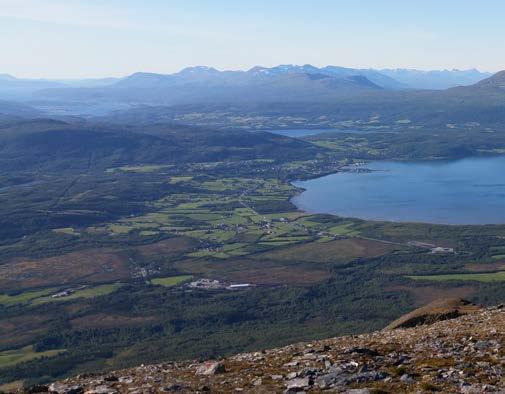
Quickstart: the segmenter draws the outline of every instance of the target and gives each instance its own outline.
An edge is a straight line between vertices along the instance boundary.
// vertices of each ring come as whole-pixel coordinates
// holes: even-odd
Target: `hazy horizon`
[[[222,69],[217,67],[205,65],[189,65],[173,72],[155,72],[139,70],[129,74],[119,75],[84,76],[80,77],[60,78],[56,77],[52,78],[40,76],[30,76],[26,77],[0,71],[0,76],[7,75],[19,79],[47,80],[58,81],[76,81],[90,79],[118,79],[125,78],[136,73],[153,73],[163,75],[168,75],[180,72],[187,68],[204,67],[213,68],[220,72],[231,71],[241,72],[248,71],[255,67],[264,67],[269,68],[288,64],[281,64],[270,66],[256,65],[242,69]],[[331,64],[317,65],[305,63],[306,64],[289,64],[291,66],[303,66],[308,65],[320,68],[328,66],[337,66],[354,69],[365,69],[381,71],[388,70],[406,70],[426,72],[451,71],[470,71],[474,70],[483,73],[495,73],[502,70],[491,71],[483,70],[474,67],[463,69],[442,68],[440,69],[423,69],[415,67],[409,68],[388,67],[382,68],[362,67],[342,66],[339,64]]]
[[[271,67],[280,64],[310,64],[320,67],[328,64],[354,68],[405,68],[427,70],[476,68],[482,71],[494,72],[505,69],[505,56],[501,50],[505,43],[505,27],[500,18],[505,12],[505,3],[495,0],[484,0],[478,4],[469,0],[425,1],[420,5],[397,0],[341,2],[318,0],[308,9],[305,2],[282,0],[272,3],[265,0],[228,2],[224,0],[209,2],[194,0],[164,2],[160,0],[151,0],[148,7],[133,0],[90,1],[34,0],[0,0],[0,47],[7,56],[3,56],[0,72],[23,78],[68,79],[122,77],[139,71],[170,74],[191,65],[205,65],[221,69],[248,69],[257,65]]]

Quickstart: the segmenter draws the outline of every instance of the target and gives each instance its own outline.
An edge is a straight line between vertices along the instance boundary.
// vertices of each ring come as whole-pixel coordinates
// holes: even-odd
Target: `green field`
[[[490,282],[500,282],[505,281],[505,271],[497,271],[499,272],[487,273],[479,273],[457,274],[435,275],[418,275],[408,276],[408,278],[416,280],[423,280],[440,282],[443,281],[467,281]]]
[[[340,236],[356,236],[360,234],[360,232],[353,229],[354,223],[344,223],[337,226],[331,227],[327,230],[329,233]]]
[[[151,279],[151,283],[156,285],[160,285],[166,287],[172,287],[184,282],[185,282],[193,278],[193,276],[191,275],[182,275],[178,276],[168,277],[163,277]]]
[[[55,292],[54,288],[47,289],[36,291],[29,291],[21,293],[17,295],[0,295],[0,305],[7,306],[29,303],[33,300],[43,297]]]
[[[136,165],[119,168],[121,164],[102,167],[116,169],[94,177],[83,174],[76,180],[73,174],[53,184],[40,184],[31,196],[13,195],[8,200],[13,204],[23,198],[30,198],[24,225],[37,231],[33,217],[41,224],[46,218],[49,200],[66,189],[50,216],[55,227],[25,238],[11,236],[10,224],[4,226],[11,239],[0,244],[0,255],[7,264],[0,264],[0,283],[5,283],[0,302],[0,347],[20,350],[2,353],[6,362],[28,361],[2,369],[0,383],[33,377],[42,382],[48,376],[62,378],[68,365],[74,374],[107,368],[117,369],[142,363],[180,358],[215,357],[226,354],[278,346],[294,342],[379,329],[402,314],[437,297],[453,296],[456,286],[463,298],[491,305],[503,301],[505,280],[499,257],[505,254],[505,226],[450,226],[409,223],[375,222],[300,212],[289,201],[299,191],[289,180],[310,177],[320,171],[326,173],[332,169],[319,160],[277,163],[248,168],[249,162],[201,163],[171,167]],[[185,291],[184,284],[195,278],[211,278],[226,283],[250,283],[256,285],[242,292],[214,291]],[[411,247],[410,240],[455,248],[452,255],[431,254],[429,249]],[[87,286],[66,297],[51,298],[57,291]],[[57,349],[72,349],[50,359],[36,357],[57,355]],[[466,266],[480,267],[478,271],[463,271]],[[444,281],[475,281],[462,284]]]
[[[79,235],[79,232],[76,232],[74,228],[70,227],[66,227],[68,228],[62,228],[51,230],[57,233],[71,235]]]
[[[61,349],[49,350],[41,352],[35,352],[32,346],[30,345],[22,348],[0,352],[0,368],[15,365],[19,363],[28,361],[43,357],[53,357],[65,351],[65,349]]]
[[[93,298],[110,294],[114,292],[118,289],[124,285],[120,283],[115,283],[113,284],[108,284],[90,287],[77,291],[71,295],[59,298],[45,297],[41,297],[33,300],[32,303],[35,304],[41,304],[51,302],[55,302],[68,301],[77,299],[82,298]]]
[[[168,165],[139,165],[137,166],[126,166],[115,168],[111,168],[106,171],[108,173],[112,173],[118,170],[121,171],[126,172],[145,173],[149,173],[158,171],[165,168],[169,168],[172,166]]]
[[[88,227],[87,232],[110,234],[116,237],[128,236],[152,237],[175,233],[205,242],[199,249],[186,253],[189,258],[210,258],[225,259],[236,256],[241,256],[257,250],[307,241],[313,239],[317,229],[310,233],[301,220],[305,215],[290,209],[285,212],[270,213],[272,204],[284,204],[294,192],[295,188],[288,184],[273,179],[225,178],[216,179],[210,178],[205,182],[197,183],[192,176],[171,177],[169,182],[179,186],[204,188],[198,193],[175,193],[167,195],[151,203],[152,211],[138,216],[132,216],[108,223],[101,227]],[[355,234],[355,230],[345,229],[353,223],[345,223],[340,231]],[[266,206],[269,213],[264,214],[257,211]]]

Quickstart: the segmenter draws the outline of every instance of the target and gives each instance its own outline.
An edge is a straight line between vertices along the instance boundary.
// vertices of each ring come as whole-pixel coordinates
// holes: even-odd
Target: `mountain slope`
[[[25,99],[31,98],[34,93],[40,90],[54,88],[64,87],[64,84],[54,81],[38,79],[19,79],[7,74],[0,74],[0,99],[6,99],[10,100]]]
[[[329,98],[360,94],[367,91],[381,90],[381,88],[364,77],[355,76],[334,76],[323,73],[303,72],[260,72],[254,69],[248,72],[228,71],[220,72],[214,69],[205,67],[187,68],[176,74],[166,75],[147,73],[136,73],[110,86],[99,88],[48,89],[38,92],[42,99],[73,100],[134,103],[141,104],[168,105],[219,103],[308,100],[321,101]]]
[[[464,87],[458,87],[451,90],[457,92],[464,92],[468,91],[473,92],[477,94],[482,93],[486,90],[490,92],[494,91],[503,94],[505,93],[505,71],[501,71],[493,75],[470,86]]]
[[[397,81],[407,87],[414,89],[428,89],[441,90],[453,87],[460,86],[471,85],[491,76],[493,74],[478,71],[474,69],[470,70],[443,70],[425,71],[410,69],[384,69],[378,71],[383,75],[387,76]]]
[[[52,102],[60,100],[107,102],[128,104],[135,103],[145,103],[159,105],[172,105],[215,102],[256,101],[272,100],[277,101],[294,101],[293,95],[313,100],[363,94],[363,90],[381,88],[391,90],[414,89],[444,89],[457,86],[468,86],[492,75],[474,70],[456,70],[424,71],[405,69],[390,69],[382,70],[349,68],[329,65],[320,68],[307,64],[302,66],[296,65],[281,65],[269,68],[257,66],[247,71],[219,71],[211,67],[200,66],[187,68],[173,74],[136,73],[126,78],[114,78],[66,80],[20,79],[7,74],[0,74],[0,99],[17,100],[40,100]],[[273,90],[275,85],[295,74],[308,76],[321,75],[341,81],[333,84],[331,88],[315,84],[311,86],[294,86],[285,91]],[[364,77],[373,84],[360,84]],[[344,81],[354,81],[354,86]]]
[[[266,133],[257,133],[220,131],[169,125],[149,125],[139,128],[91,124],[73,124],[62,122],[44,120],[12,123],[0,128],[0,166],[3,170],[48,169],[82,170],[90,167],[105,168],[124,165],[145,164],[180,164],[188,162],[210,162],[226,160],[272,159],[278,161],[293,159],[314,158],[322,149],[303,141]]]
[[[29,106],[13,102],[0,100],[0,121],[8,119],[25,118],[30,118],[42,115],[41,114],[40,111],[36,110],[36,109]]]
[[[335,66],[327,66],[321,68],[320,69],[309,64],[303,66],[291,65],[281,65],[270,68],[256,66],[247,72],[259,75],[276,75],[302,73],[307,74],[320,74],[339,78],[343,78],[359,76],[366,78],[376,85],[388,89],[399,89],[406,88],[407,86],[373,69],[357,69]]]
[[[304,343],[253,353],[240,354],[223,360],[203,362],[194,361],[142,366],[101,376],[77,377],[47,386],[39,386],[38,390],[59,393],[84,391],[92,393],[105,392],[157,391],[172,392],[206,392],[227,393],[240,392],[263,393],[291,393],[331,391],[360,394],[376,392],[392,393],[429,392],[473,393],[496,392],[505,389],[505,308],[501,306],[472,312],[458,318],[407,329],[385,330],[369,334]]]
[[[354,93],[337,95],[326,94],[294,94],[290,87],[298,86],[292,81],[314,78],[313,85],[327,83],[334,79],[326,79],[320,74],[284,74],[277,82],[291,78],[290,83],[277,90],[286,92],[285,98],[276,100],[271,95],[270,100],[221,102],[178,106],[145,106],[111,114],[103,119],[114,122],[135,123],[176,121],[197,125],[205,124],[221,128],[266,128],[285,127],[286,119],[293,119],[298,121],[289,123],[292,128],[312,128],[319,124],[326,128],[328,124],[340,122],[354,123],[359,127],[367,126],[374,127],[441,127],[445,130],[449,127],[490,127],[502,130],[505,123],[505,91],[504,87],[505,71],[470,86],[453,88],[441,91],[435,90],[392,90],[367,88],[353,89]],[[363,77],[355,76],[345,80],[337,79],[338,82],[356,80]],[[368,80],[362,80],[361,85],[371,84]],[[346,91],[342,85],[337,91]],[[319,93],[324,89],[314,90]]]
[[[384,74],[379,71],[371,69],[353,69],[341,67],[333,66],[327,66],[321,69],[325,74],[337,76],[351,76],[356,75],[364,77],[368,79],[377,85],[387,89],[404,89],[410,87],[405,84],[398,81],[393,78]]]
[[[339,120],[354,120],[357,115],[360,121],[367,121],[372,114],[393,122],[399,120],[417,120],[426,124],[445,124],[474,122],[484,124],[496,124],[502,117],[502,88],[489,89],[484,87],[490,82],[482,79],[484,74],[477,71],[463,72],[456,71],[438,72],[416,72],[403,69],[402,74],[419,74],[423,79],[444,78],[448,76],[459,83],[480,80],[474,85],[443,90],[407,90],[406,86],[388,76],[374,70],[361,70],[330,66],[319,68],[309,65],[281,65],[273,68],[255,67],[248,71],[221,71],[208,67],[191,67],[174,74],[166,75],[150,73],[137,73],[102,86],[42,89],[34,93],[40,108],[50,112],[52,107],[56,113],[107,113],[114,109],[148,106],[168,107],[193,105],[197,112],[206,111],[205,106],[254,107],[264,106],[284,112],[285,108],[294,104],[307,105],[326,106],[339,114]],[[300,116],[299,111],[289,116]],[[7,83],[12,82],[9,77],[5,77]]]

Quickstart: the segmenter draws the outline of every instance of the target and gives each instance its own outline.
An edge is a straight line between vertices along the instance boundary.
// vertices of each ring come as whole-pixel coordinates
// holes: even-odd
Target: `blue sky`
[[[170,73],[191,65],[207,65],[222,69],[247,69],[255,65],[271,66],[283,63],[345,66],[352,67],[440,69],[445,68],[476,68],[486,71],[505,70],[505,1],[495,0],[270,0],[0,0],[0,72],[23,77],[64,78],[122,76],[138,71]]]

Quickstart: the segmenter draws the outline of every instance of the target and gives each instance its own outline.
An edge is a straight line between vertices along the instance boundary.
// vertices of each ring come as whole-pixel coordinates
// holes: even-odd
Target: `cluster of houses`
[[[440,254],[453,253],[455,252],[454,248],[437,246],[433,244],[423,242],[415,241],[409,241],[408,244],[410,246],[423,248],[428,249],[430,249],[430,253],[435,254]]]
[[[156,266],[151,266],[149,267],[135,267],[132,272],[132,275],[131,273],[133,279],[138,279],[147,278],[151,276],[156,275],[160,273],[160,268]]]
[[[363,172],[370,172],[370,171],[366,166],[366,162],[362,161],[358,161],[347,165],[341,168],[343,171],[350,172],[362,173]]]
[[[453,248],[443,247],[434,247],[436,248],[432,248],[430,253],[434,254],[438,254],[443,253],[441,254],[448,253],[454,253],[454,249]]]

